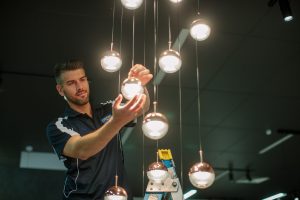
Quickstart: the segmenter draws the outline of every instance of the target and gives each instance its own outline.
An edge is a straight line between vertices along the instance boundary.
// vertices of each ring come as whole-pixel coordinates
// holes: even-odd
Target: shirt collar
[[[64,112],[64,116],[72,117],[76,117],[80,115],[84,115],[81,113],[76,111],[69,106],[69,104],[67,104]],[[94,114],[94,107],[92,103],[91,104],[91,108],[93,111]]]
[[[64,116],[73,117],[75,117],[82,114],[83,113],[80,113],[74,110],[67,104],[67,105],[64,112]]]

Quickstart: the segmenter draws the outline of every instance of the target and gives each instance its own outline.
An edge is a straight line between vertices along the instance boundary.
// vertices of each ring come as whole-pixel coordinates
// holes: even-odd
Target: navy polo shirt
[[[63,192],[63,199],[78,200],[94,200],[103,199],[104,192],[110,187],[115,185],[116,168],[118,171],[118,185],[124,188],[128,193],[130,199],[131,192],[126,181],[126,173],[124,168],[122,145],[117,135],[99,152],[86,160],[82,160],[62,155],[64,147],[69,138],[75,135],[79,135],[84,136],[97,129],[109,120],[112,114],[112,103],[111,101],[95,107],[92,105],[93,117],[92,119],[86,114],[79,113],[75,111],[68,106],[63,114],[47,126],[47,135],[48,139],[59,159],[63,161],[65,166],[67,169]]]

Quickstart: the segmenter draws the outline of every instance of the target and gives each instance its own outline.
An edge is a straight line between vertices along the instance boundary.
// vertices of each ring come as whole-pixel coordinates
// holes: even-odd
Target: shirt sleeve
[[[67,118],[58,118],[57,120],[52,122],[48,125],[46,130],[47,136],[49,142],[53,148],[55,152],[58,156],[60,160],[62,160],[66,159],[64,155],[63,154],[63,150],[65,146],[65,145],[69,139],[71,137],[74,135],[78,135],[78,133],[72,130],[72,128],[68,126],[67,121],[66,123]]]

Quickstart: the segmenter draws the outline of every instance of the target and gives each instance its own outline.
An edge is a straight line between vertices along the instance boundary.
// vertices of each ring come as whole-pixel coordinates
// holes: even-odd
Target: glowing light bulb
[[[192,184],[193,185],[198,188],[203,189],[207,188],[213,184],[215,178],[215,174],[213,168],[208,164],[204,162],[200,162],[195,164],[190,168],[189,175],[189,179]]]
[[[160,139],[165,136],[167,132],[169,127],[167,118],[162,114],[160,113],[154,112],[146,115],[145,119],[144,117],[142,128],[144,135],[151,139],[156,140]]]
[[[122,61],[119,53],[115,51],[111,50],[112,51],[107,51],[101,59],[101,65],[104,70],[108,72],[114,72],[119,70],[122,64]]]
[[[284,18],[284,22],[285,21],[287,22],[293,20],[293,16],[288,16]]]
[[[190,34],[194,39],[198,41],[202,41],[208,38],[210,34],[211,30],[209,26],[205,23],[205,21],[201,19],[196,19],[198,20],[193,21],[191,25],[190,32]]]
[[[169,174],[167,169],[164,165],[163,163],[159,162],[154,162],[150,164],[148,168],[147,175],[149,179],[150,180],[157,183],[161,183],[165,181],[167,178]]]
[[[164,51],[161,55],[159,59],[159,65],[162,70],[167,73],[173,73],[177,71],[181,68],[182,63],[180,55],[177,51],[170,49],[165,51]]]
[[[132,77],[131,78],[125,79],[122,84],[121,91],[124,97],[128,100],[132,99],[134,96],[143,94],[144,90],[140,80],[136,78]]]
[[[134,10],[140,7],[143,2],[143,0],[121,0],[122,3],[124,7],[130,10]]]
[[[104,200],[127,200],[128,195],[127,194],[126,190],[123,188],[119,186],[113,186],[111,187],[106,191],[104,196]]]
[[[182,1],[183,0],[169,0],[173,3],[178,3]]]

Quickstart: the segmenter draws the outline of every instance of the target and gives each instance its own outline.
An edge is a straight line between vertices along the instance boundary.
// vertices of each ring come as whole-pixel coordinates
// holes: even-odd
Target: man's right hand
[[[121,104],[123,97],[121,94],[115,99],[115,101],[112,108],[113,108],[112,111],[113,112],[112,119],[113,123],[116,123],[122,127],[137,117],[142,111],[144,105],[146,101],[146,95],[144,94],[142,94],[133,98],[124,105],[121,105]]]

